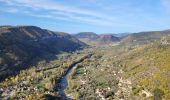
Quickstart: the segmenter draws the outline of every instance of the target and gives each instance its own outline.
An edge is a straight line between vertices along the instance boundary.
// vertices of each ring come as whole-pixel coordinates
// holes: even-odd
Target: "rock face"
[[[80,41],[74,37],[66,33],[59,32],[55,32],[39,28],[40,27],[32,26],[19,26],[15,27],[11,26],[1,26],[0,29],[0,76],[6,77],[6,74],[11,74],[17,72],[22,69],[26,68],[22,66],[28,66],[33,63],[37,63],[38,61],[45,60],[49,60],[55,58],[55,55],[61,52],[70,52],[81,48],[87,46],[86,44]]]

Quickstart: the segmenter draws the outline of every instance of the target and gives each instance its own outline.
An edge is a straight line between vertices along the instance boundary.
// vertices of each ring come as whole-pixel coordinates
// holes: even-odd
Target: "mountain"
[[[122,37],[127,35],[132,33],[116,33],[118,34],[113,34],[113,36],[118,37]]]
[[[170,30],[164,30],[162,31],[150,31],[146,32],[132,33],[127,33],[111,34],[101,34],[99,35],[95,33],[91,32],[82,32],[75,35],[74,36],[78,38],[81,42],[82,41],[87,44],[95,46],[100,45],[104,45],[111,44],[116,42],[127,43],[144,44],[152,42],[159,40],[163,37],[165,36],[165,37],[170,35]]]
[[[109,34],[103,34],[105,35],[100,35],[100,39],[98,39],[104,42],[116,42],[120,40],[119,38]]]
[[[155,41],[159,40],[164,36],[169,36],[170,34],[170,30],[166,30],[162,31],[157,31],[143,32],[135,33],[127,35],[121,38],[121,41],[125,43],[130,43],[134,42],[139,43],[146,43]]]
[[[114,36],[111,34],[103,34],[99,35],[95,33],[91,32],[83,32],[73,35],[81,41],[87,44],[95,46],[100,45],[106,45],[111,43],[118,42],[120,39],[119,38]]]
[[[93,32],[81,32],[77,34],[75,34],[75,37],[80,38],[87,38],[91,40],[94,40],[99,38],[100,36]]]
[[[45,60],[47,61],[56,57],[55,55],[60,53],[61,52],[70,52],[81,48],[87,46],[86,44],[80,41],[74,37],[66,33],[60,32],[55,32],[39,28],[40,27],[32,26],[1,26],[0,29],[0,75],[2,80],[4,76],[5,77],[9,75],[6,74],[11,74],[19,72],[21,69],[25,69],[31,64],[36,64],[38,61]]]

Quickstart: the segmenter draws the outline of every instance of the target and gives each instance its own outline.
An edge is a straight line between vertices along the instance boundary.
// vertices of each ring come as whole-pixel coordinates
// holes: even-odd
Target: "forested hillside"
[[[86,46],[86,44],[81,42],[77,39],[70,35],[66,33],[60,32],[54,32],[47,30],[34,26],[15,26],[17,27],[11,26],[1,26],[0,29],[0,75],[2,80],[4,76],[5,77],[9,75],[7,74],[14,74],[21,70],[21,69],[25,69],[29,67],[29,66],[33,64],[37,64],[38,62],[43,60],[48,61],[53,59],[56,58],[56,55],[62,52],[71,52],[75,50],[79,49],[85,46]]]

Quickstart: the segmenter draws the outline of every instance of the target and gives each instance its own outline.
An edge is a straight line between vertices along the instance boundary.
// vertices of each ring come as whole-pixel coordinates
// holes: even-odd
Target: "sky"
[[[114,33],[135,32],[146,31],[159,30],[163,30],[170,29],[170,0],[0,0],[0,25],[32,25],[51,30],[56,31],[61,31],[71,33],[86,32],[107,33]]]

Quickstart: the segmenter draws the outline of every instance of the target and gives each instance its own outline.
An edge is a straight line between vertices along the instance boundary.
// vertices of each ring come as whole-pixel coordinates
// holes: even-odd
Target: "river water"
[[[66,72],[62,78],[60,80],[60,84],[59,82],[60,86],[58,90],[59,94],[63,99],[64,100],[72,100],[70,96],[68,96],[65,92],[65,90],[68,86],[68,77],[71,72],[75,66],[79,63],[80,63],[86,59],[91,57],[94,53],[89,53],[89,54],[83,57],[77,61],[73,62],[68,68]]]
[[[65,92],[65,90],[68,86],[68,77],[71,72],[78,63],[80,63],[86,59],[91,57],[94,53],[89,53],[89,54],[83,57],[77,61],[73,62],[68,68],[66,72],[62,78],[61,79],[59,85],[60,83],[60,86],[58,90],[59,94],[63,99],[64,100],[72,100],[70,95],[69,97]]]
[[[72,100],[71,97],[67,96],[65,92],[65,90],[68,86],[68,79],[67,79],[69,75],[73,68],[72,68],[70,69],[69,69],[67,73],[61,78],[60,83],[61,86],[60,87],[58,90],[60,97],[61,95],[63,99],[64,97],[64,100]]]

